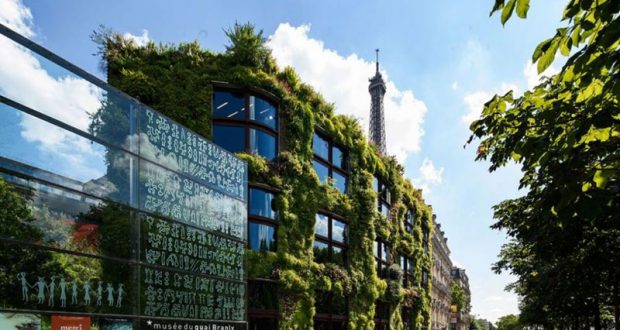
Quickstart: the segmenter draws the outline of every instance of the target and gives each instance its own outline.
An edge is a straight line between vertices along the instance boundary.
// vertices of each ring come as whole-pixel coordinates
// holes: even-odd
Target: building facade
[[[431,325],[431,329],[436,330],[447,330],[450,325],[452,298],[451,290],[452,278],[451,272],[452,268],[452,264],[450,258],[450,250],[447,243],[448,239],[445,237],[445,233],[441,229],[441,225],[435,222],[435,228],[432,239],[433,251],[432,282]]]
[[[465,295],[466,299],[465,298],[466,303],[464,307],[459,311],[454,308],[453,309],[450,322],[450,329],[455,330],[468,330],[470,326],[470,305],[469,303],[471,295],[469,287],[469,282],[468,277],[464,269],[456,267],[453,267],[451,272],[452,280],[456,285],[462,289]]]

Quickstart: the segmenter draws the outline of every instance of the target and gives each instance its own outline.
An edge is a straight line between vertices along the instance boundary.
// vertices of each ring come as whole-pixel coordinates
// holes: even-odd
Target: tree
[[[265,46],[266,39],[263,35],[263,30],[256,32],[254,27],[251,23],[241,24],[235,22],[234,26],[225,30],[225,33],[230,40],[230,44],[226,48],[226,52],[235,64],[252,67],[261,68],[266,68],[270,65],[271,53],[270,49]]]
[[[463,310],[463,308],[467,306],[467,298],[464,290],[458,285],[454,282],[453,281],[451,285],[452,305],[456,306],[457,311],[459,311]]]
[[[497,330],[519,330],[523,328],[520,324],[518,315],[510,314],[500,317],[499,319],[496,323],[497,327]]]
[[[546,326],[603,327],[601,315],[608,309],[613,309],[616,328],[620,328],[620,170],[620,79],[620,48],[620,1],[604,0],[570,0],[563,13],[564,26],[558,29],[555,35],[539,44],[532,56],[540,74],[552,64],[557,53],[569,57],[561,72],[545,80],[533,89],[518,97],[511,91],[503,95],[497,95],[485,105],[481,118],[471,124],[472,136],[468,142],[478,138],[477,160],[489,160],[491,172],[513,161],[521,165],[520,187],[528,190],[525,196],[505,201],[494,207],[496,223],[491,227],[506,231],[511,240],[502,247],[494,271],[509,271],[517,275],[517,281],[508,287],[521,296],[521,321],[525,324],[536,324]],[[503,25],[516,13],[519,17],[526,18],[529,8],[529,0],[496,0],[490,15],[499,11]]]

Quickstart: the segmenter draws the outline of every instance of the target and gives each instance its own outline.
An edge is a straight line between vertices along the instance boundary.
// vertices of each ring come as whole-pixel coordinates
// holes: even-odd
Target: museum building
[[[370,142],[357,120],[341,115],[310,86],[303,83],[291,68],[278,69],[270,55],[257,64],[240,56],[233,45],[223,54],[202,50],[196,42],[174,46],[139,46],[114,33],[99,35],[109,86],[31,42],[3,29],[2,42],[17,42],[16,51],[56,67],[47,71],[58,83],[73,82],[74,93],[85,93],[86,101],[70,99],[58,109],[29,100],[26,95],[11,91],[9,82],[0,82],[0,105],[7,119],[13,111],[21,121],[3,121],[7,131],[24,140],[23,153],[10,145],[4,135],[0,144],[2,178],[18,191],[33,212],[17,229],[39,231],[22,237],[8,232],[0,233],[1,252],[8,263],[20,255],[44,262],[40,270],[13,267],[11,276],[27,282],[25,292],[9,282],[0,283],[2,292],[14,292],[16,297],[0,299],[0,309],[53,315],[58,309],[91,316],[103,326],[124,321],[129,328],[151,329],[153,320],[199,325],[202,320],[237,328],[262,329],[427,329],[431,322],[432,210],[404,175],[403,166],[386,154],[383,104],[385,88],[378,65],[370,84],[371,103]],[[59,132],[60,146],[47,143],[27,128],[31,126]],[[59,109],[81,111],[83,116],[61,114]],[[44,297],[36,296],[36,283],[46,288]],[[85,279],[76,279],[82,268],[87,275]],[[39,147],[37,157],[25,153]],[[177,251],[172,260],[168,251]]]

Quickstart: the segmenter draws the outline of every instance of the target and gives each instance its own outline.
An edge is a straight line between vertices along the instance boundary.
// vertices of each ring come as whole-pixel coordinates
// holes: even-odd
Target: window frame
[[[334,247],[340,248],[342,252],[343,257],[342,264],[339,266],[346,267],[348,264],[348,260],[347,256],[348,248],[348,236],[349,224],[344,218],[327,211],[323,210],[319,210],[315,215],[315,219],[314,240],[322,243],[328,245],[328,261],[326,261],[330,263],[339,264],[334,261],[333,254]],[[327,218],[328,226],[328,236],[324,236],[316,233],[316,217],[321,214]],[[334,239],[333,232],[333,221],[335,220],[345,225],[344,237],[343,238],[344,242],[340,242]]]
[[[384,241],[380,239],[375,240],[377,250],[372,253],[375,260],[375,270],[380,278],[386,278],[386,274],[382,270],[384,265],[386,270],[391,265],[389,257],[392,255],[391,246]],[[386,247],[388,252],[384,259],[383,253]],[[373,249],[376,247],[373,243]],[[376,253],[376,256],[374,256],[374,253]]]
[[[316,289],[315,294],[320,293],[327,294],[327,300],[328,308],[327,306],[328,313],[324,313],[316,312],[314,318],[313,317],[314,322],[319,321],[328,323],[328,329],[333,328],[334,323],[347,322],[348,318],[349,306],[347,297],[342,297],[345,301],[346,310],[345,315],[334,314],[334,302],[335,298],[333,292],[329,292],[317,290]],[[315,303],[317,300],[315,298]]]
[[[405,216],[404,224],[405,232],[410,234],[413,235],[414,233],[416,223],[415,210],[414,208],[408,207]]]
[[[278,326],[279,324],[279,312],[278,299],[275,300],[276,308],[274,309],[267,309],[253,308],[249,306],[250,300],[250,295],[251,291],[249,288],[250,285],[254,285],[256,282],[269,283],[274,285],[276,292],[275,296],[278,297],[279,295],[277,281],[269,279],[259,278],[248,280],[248,288],[247,292],[248,300],[247,314],[248,326],[252,318],[257,319],[275,319]]]
[[[246,232],[247,230],[248,249],[255,251],[251,249],[250,229],[251,223],[269,226],[274,229],[274,238],[273,242],[275,246],[275,251],[266,250],[272,252],[276,252],[278,244],[277,233],[278,228],[279,224],[278,219],[279,215],[277,210],[274,209],[275,213],[275,219],[270,218],[258,215],[254,215],[250,213],[251,197],[251,190],[255,189],[260,190],[272,194],[275,198],[278,192],[274,189],[270,187],[263,185],[255,184],[253,183],[248,185],[247,196],[247,219],[248,217]],[[263,252],[261,249],[256,252]]]
[[[403,272],[403,287],[407,287],[411,286],[415,284],[415,276],[414,272],[415,270],[413,266],[413,257],[403,256],[402,255],[398,258],[400,258],[401,265],[400,265]]]
[[[344,191],[340,191],[335,184],[331,186],[344,194],[348,194],[349,188],[349,176],[350,172],[349,154],[348,150],[341,145],[335,142],[324,133],[318,126],[314,131],[312,139],[312,144],[313,160],[328,168],[328,178],[334,179],[334,172],[337,173],[345,178]],[[328,159],[326,159],[322,156],[315,153],[314,150],[314,139],[315,135],[328,143]],[[333,154],[333,148],[338,148],[344,157],[345,167],[347,168],[342,168],[334,163]]]
[[[429,247],[430,234],[430,230],[427,226],[423,226],[422,229],[422,238],[423,248],[425,253],[428,254],[430,250]]]
[[[391,207],[392,209],[391,200],[391,192],[387,184],[385,184],[385,181],[374,175],[373,180],[373,188],[377,194],[377,210],[381,216],[383,215],[382,211],[383,205],[387,206],[387,219],[391,219]]]
[[[244,143],[243,152],[254,153],[252,149],[250,133],[252,129],[266,134],[274,138],[275,144],[275,153],[273,159],[269,159],[255,151],[255,154],[259,155],[270,161],[275,161],[280,153],[280,147],[279,134],[281,130],[280,111],[279,101],[276,97],[265,91],[253,88],[244,88],[224,83],[213,83],[213,94],[211,98],[211,115],[212,113],[211,128],[212,136],[216,126],[229,126],[242,128],[244,131]],[[215,93],[219,92],[227,93],[237,93],[243,95],[243,99],[245,111],[242,119],[223,118],[215,116]],[[250,101],[251,97],[258,98],[268,102],[273,105],[276,111],[275,129],[259,121],[250,119]]]

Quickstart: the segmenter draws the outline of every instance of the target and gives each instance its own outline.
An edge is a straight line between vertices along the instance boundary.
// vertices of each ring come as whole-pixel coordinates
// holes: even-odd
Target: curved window
[[[267,101],[260,98],[254,96],[250,96],[250,120],[256,121],[269,127],[277,131],[277,111],[275,106],[271,103]]]
[[[278,152],[278,111],[276,106],[271,102],[255,95],[242,91],[215,91],[213,95],[213,141],[232,152],[249,152],[257,154],[269,160],[274,160]]]
[[[273,201],[275,196],[271,193],[261,189],[254,188],[250,188],[250,192],[249,205],[250,205],[249,214],[251,216],[258,216],[271,219],[276,219],[276,212],[274,208]]]
[[[272,135],[256,129],[250,129],[250,152],[260,155],[264,157],[268,160],[273,160],[276,156],[276,138]]]

